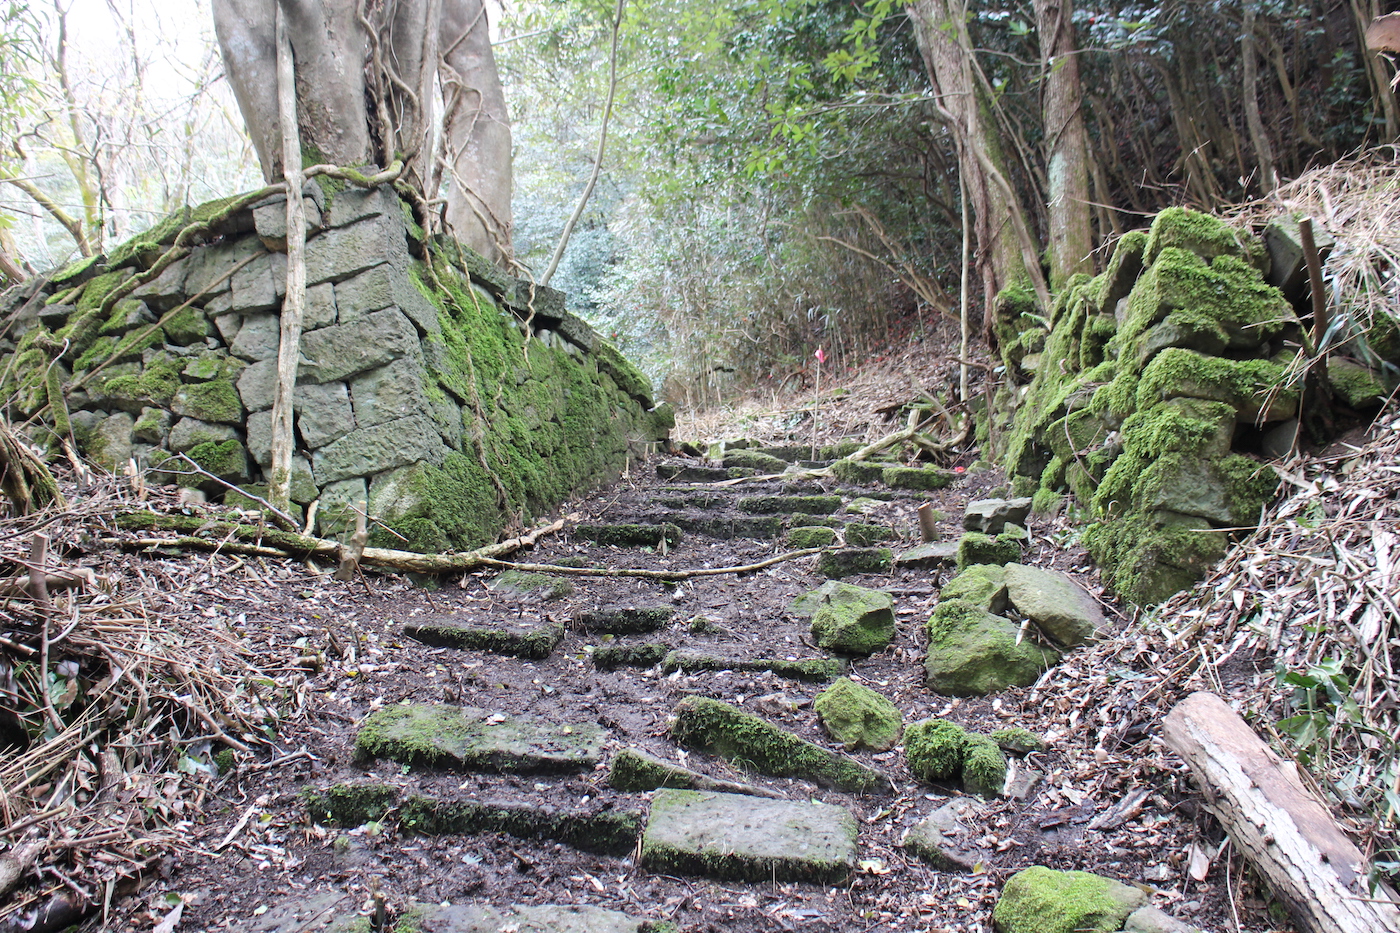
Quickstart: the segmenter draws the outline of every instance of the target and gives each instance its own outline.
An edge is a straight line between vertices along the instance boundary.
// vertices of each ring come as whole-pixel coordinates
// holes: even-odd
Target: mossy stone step
[[[559,773],[590,770],[600,761],[605,732],[593,723],[558,724],[521,717],[509,717],[478,708],[420,704],[386,707],[371,714],[362,724],[356,740],[356,751],[361,757],[390,759],[406,765],[501,773]]]
[[[615,754],[609,766],[608,784],[615,789],[626,792],[644,792],[661,788],[686,789],[743,794],[783,800],[781,794],[766,788],[719,780],[661,759],[636,749],[624,748]]]
[[[817,571],[831,580],[859,574],[872,574],[889,573],[893,568],[893,553],[889,548],[879,547],[845,548],[825,552],[818,558]]]
[[[601,805],[584,809],[559,810],[521,801],[445,799],[414,795],[405,800],[399,814],[401,830],[428,835],[503,833],[524,839],[550,839],[580,850],[602,855],[621,856],[632,852],[643,823],[641,812],[605,808]]]
[[[900,552],[894,558],[895,565],[899,567],[920,568],[927,569],[954,564],[956,560],[958,548],[957,542],[928,542]]]
[[[547,601],[565,598],[573,593],[573,584],[567,578],[542,573],[505,570],[486,585],[492,592],[523,597],[536,597]]]
[[[669,509],[680,510],[685,509],[708,510],[724,508],[730,505],[734,500],[735,496],[712,493],[678,493],[653,496],[649,501],[654,505]]]
[[[883,469],[881,478],[884,484],[892,488],[919,491],[931,491],[945,488],[953,483],[957,475],[953,472],[935,468],[927,468],[894,466]]]
[[[790,659],[770,658],[742,658],[711,655],[698,650],[680,649],[669,652],[662,662],[663,671],[668,674],[677,671],[688,673],[707,671],[767,671],[781,677],[808,682],[827,682],[843,675],[847,668],[846,661],[830,658]]]
[[[609,634],[630,634],[654,632],[663,628],[670,623],[677,610],[669,606],[645,606],[641,607],[616,607],[580,613],[575,622],[586,631]]]
[[[690,466],[682,464],[664,463],[657,465],[657,474],[660,479],[680,483],[693,483],[700,484],[720,482],[729,479],[735,479],[755,475],[758,471],[750,468],[736,467],[732,469]]]
[[[768,800],[741,795],[664,789],[656,791],[642,842],[641,867],[662,874],[696,875],[715,879],[761,883],[776,882],[844,883],[855,862],[857,825],[851,813],[843,808],[821,803]]]
[[[769,540],[779,538],[785,532],[782,517],[775,515],[732,516],[703,514],[687,515],[671,513],[666,518],[686,532],[723,540],[742,538]]]
[[[428,621],[404,624],[404,634],[428,645],[482,651],[506,656],[537,660],[547,658],[563,637],[565,626],[561,623],[529,624],[509,621],[502,621],[484,624],[461,623],[445,621]]]
[[[663,541],[671,548],[680,544],[682,529],[676,525],[668,522],[655,524],[642,524],[638,523],[595,525],[589,524],[575,526],[574,533],[577,537],[604,546],[627,547],[660,547]]]
[[[852,793],[888,793],[893,789],[889,778],[848,757],[807,741],[731,704],[703,697],[691,696],[679,701],[670,730],[672,738],[680,744],[725,758],[731,763],[774,777],[797,777],[834,789]]]
[[[386,933],[512,933],[675,933],[674,924],[642,920],[616,911],[597,907],[576,905],[493,906],[482,904],[445,905],[437,904],[415,905],[408,907]],[[370,929],[367,918],[340,919],[329,929],[329,933],[367,933]],[[301,933],[303,927],[287,927],[287,933]]]
[[[645,643],[630,645],[607,645],[597,646],[591,649],[590,656],[595,667],[600,670],[609,671],[624,667],[649,668],[660,664],[672,648],[665,643]]]
[[[758,495],[744,497],[738,500],[737,506],[742,511],[758,514],[800,514],[829,515],[838,511],[843,503],[841,497],[829,495]]]

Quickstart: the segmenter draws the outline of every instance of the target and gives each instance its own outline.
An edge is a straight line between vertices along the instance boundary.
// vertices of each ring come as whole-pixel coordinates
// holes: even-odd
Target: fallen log
[[[1188,763],[1209,807],[1236,846],[1255,867],[1308,933],[1400,933],[1400,911],[1389,889],[1368,890],[1368,861],[1333,821],[1327,809],[1304,788],[1293,764],[1276,755],[1223,700],[1211,693],[1197,691],[1178,704],[1162,722],[1164,742]]]

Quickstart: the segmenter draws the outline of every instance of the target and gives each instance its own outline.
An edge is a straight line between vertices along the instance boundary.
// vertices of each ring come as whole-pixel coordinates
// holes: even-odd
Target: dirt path
[[[748,574],[699,577],[676,584],[616,577],[560,576],[555,584],[531,591],[502,587],[496,573],[473,574],[434,591],[391,576],[342,585],[286,562],[230,562],[201,610],[207,624],[226,624],[252,649],[325,659],[297,690],[305,713],[275,737],[284,754],[274,765],[250,762],[223,778],[188,824],[189,848],[125,919],[140,928],[167,914],[172,895],[188,899],[178,929],[300,929],[373,908],[377,891],[391,919],[416,904],[591,905],[693,931],[866,930],[990,931],[990,908],[1005,877],[1030,864],[1090,870],[1151,887],[1155,904],[1209,930],[1222,929],[1230,906],[1223,883],[1190,879],[1187,852],[1201,836],[1172,768],[1126,768],[1098,743],[1105,716],[1027,687],[984,699],[956,700],[935,695],[923,686],[924,626],[950,568],[904,567],[846,580],[893,594],[897,624],[892,644],[869,659],[849,659],[849,675],[894,701],[906,723],[939,715],[984,732],[1010,724],[1048,732],[1050,747],[1029,762],[1044,778],[1026,798],[976,802],[965,841],[981,853],[971,871],[938,871],[900,846],[907,830],[961,791],[914,780],[899,749],[852,756],[894,782],[891,794],[852,795],[793,778],[769,778],[680,746],[668,734],[668,720],[683,697],[702,696],[732,703],[818,745],[839,750],[818,723],[811,701],[827,685],[718,663],[716,670],[670,671],[655,662],[663,651],[683,649],[723,658],[797,661],[829,657],[813,645],[808,620],[791,612],[792,600],[826,582],[810,555]],[[966,501],[986,495],[999,480],[993,473],[964,474],[949,489],[917,494],[832,481],[721,486],[660,480],[653,462],[612,488],[573,504],[572,532],[544,541],[521,559],[546,564],[667,570],[745,565],[782,553],[791,516],[739,507],[739,499],[764,495],[836,495],[841,504],[824,522],[884,528],[895,553],[917,543],[916,507],[930,501],[943,515],[939,532],[955,540]],[[653,794],[617,791],[608,784],[608,763],[623,749],[637,750],[721,780],[754,784],[774,798],[844,807],[858,826],[854,870],[843,884],[777,880],[745,883],[647,869],[637,863],[640,846],[621,851],[599,829],[644,820]],[[357,758],[355,740],[366,717],[410,704],[446,704],[483,710],[494,719],[601,728],[599,755],[568,773],[486,773]],[[378,820],[312,823],[303,789],[373,781],[398,789],[396,799]],[[539,637],[525,650],[505,639],[489,651],[430,646],[404,633],[424,625],[487,627],[509,635],[555,629],[559,640],[537,660],[500,652],[541,653]],[[663,548],[610,546],[583,539],[579,526],[665,522],[682,526],[680,540]],[[1067,569],[1084,566],[1070,536],[1032,519],[1024,562]],[[459,832],[445,819],[433,835],[413,833],[402,817],[414,795],[436,801],[436,813],[471,811],[488,832]],[[607,633],[606,612],[635,606],[663,610],[656,631]],[[612,649],[658,644],[648,663],[605,670],[596,661]],[[1112,829],[1090,828],[1091,821],[1136,788],[1140,808]],[[1085,671],[1085,677],[1138,676],[1130,672]],[[864,515],[846,511],[864,498]]]

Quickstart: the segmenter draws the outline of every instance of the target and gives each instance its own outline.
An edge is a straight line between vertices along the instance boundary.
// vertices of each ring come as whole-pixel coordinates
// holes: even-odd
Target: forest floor
[[[761,672],[662,673],[660,667],[598,670],[589,652],[600,645],[654,642],[734,657],[820,658],[791,600],[823,584],[810,555],[750,572],[699,577],[677,584],[616,576],[570,576],[546,598],[491,587],[498,570],[472,572],[428,589],[399,575],[371,573],[338,583],[321,568],[286,559],[157,551],[134,555],[83,539],[84,563],[112,581],[129,618],[176,640],[190,668],[216,670],[268,728],[224,774],[210,764],[210,730],[191,727],[178,762],[149,761],[145,780],[127,779],[121,798],[159,809],[170,831],[147,834],[160,858],[147,863],[140,888],[87,921],[94,928],[180,930],[314,929],[289,913],[312,904],[322,920],[371,910],[378,896],[391,917],[416,903],[591,904],[691,931],[870,930],[987,932],[1000,885],[1030,864],[1088,870],[1140,886],[1157,907],[1210,932],[1290,930],[1205,810],[1185,766],[1157,741],[1157,723],[1174,702],[1202,683],[1245,705],[1274,681],[1274,657],[1243,641],[1202,670],[1134,612],[1105,595],[1066,518],[1032,516],[1024,563],[1066,571],[1101,600],[1110,628],[1100,643],[1074,652],[1036,685],[980,699],[950,700],[923,686],[923,626],[951,569],[908,569],[847,579],[894,594],[898,629],[889,649],[851,664],[850,675],[893,700],[907,723],[937,715],[982,731],[1015,724],[1040,733],[1049,747],[1030,762],[1043,777],[1028,797],[980,803],[969,841],[984,853],[970,872],[937,871],[900,847],[904,832],[960,791],[914,780],[899,749],[852,754],[893,780],[894,793],[862,796],[736,770],[720,759],[680,748],[666,732],[676,702],[695,694],[732,702],[819,745],[839,749],[818,724],[811,702],[823,686]],[[390,816],[357,827],[311,823],[302,791],[369,777],[441,799],[492,800],[552,813],[646,810],[649,795],[616,791],[607,784],[606,757],[629,746],[718,778],[755,784],[785,799],[845,806],[858,821],[858,868],[845,884],[737,883],[650,873],[630,855],[594,855],[558,842],[504,834],[415,836]],[[606,729],[605,759],[595,770],[569,775],[468,774],[356,759],[354,744],[361,723],[376,710],[410,702],[456,704],[557,723],[590,722]],[[571,533],[579,524],[661,521],[656,495],[706,494],[714,516],[734,516],[734,496],[823,489],[851,500],[862,490],[837,482],[682,487],[658,479],[655,460],[637,464],[619,482],[561,508],[567,525],[516,558],[538,564],[655,569],[740,567],[783,552],[778,539],[688,534],[667,550],[603,547]],[[904,425],[892,420],[918,392],[949,376],[932,356],[913,351],[823,389],[814,432],[809,397],[761,400],[680,424],[677,441],[750,438],[770,445],[876,438]],[[998,471],[970,470],[978,452],[967,447],[943,465],[962,472],[958,483],[933,493],[896,494],[860,520],[889,528],[896,551],[919,542],[916,507],[927,502],[944,515],[939,532],[955,540],[966,502],[1004,491]],[[405,623],[564,623],[563,639],[542,661],[425,645],[403,634]],[[583,613],[622,606],[672,606],[675,619],[658,633],[604,637],[577,623]],[[70,864],[21,896],[14,929],[33,929],[36,910],[82,867]],[[85,868],[100,867],[102,835],[96,833]],[[110,529],[92,533],[116,544],[123,535]]]

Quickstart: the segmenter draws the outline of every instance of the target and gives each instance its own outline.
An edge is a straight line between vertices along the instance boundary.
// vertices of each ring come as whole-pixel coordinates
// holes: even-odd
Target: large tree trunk
[[[405,179],[430,201],[438,195],[438,179],[449,181],[445,218],[447,230],[465,244],[498,261],[510,258],[511,141],[506,106],[491,48],[482,0],[401,0],[388,4],[371,4],[361,0],[282,0],[294,51],[299,129],[305,161],[356,167],[403,157],[408,165]],[[268,182],[282,179],[281,130],[277,105],[275,15],[279,0],[213,0],[215,27],[228,75]],[[434,133],[434,86],[440,81],[443,97],[443,133]]]
[[[1047,140],[1049,244],[1051,283],[1057,289],[1075,273],[1093,273],[1092,249],[1094,244],[1089,197],[1089,167],[1086,130],[1082,112],[1078,57],[1072,20],[1072,0],[1034,0],[1042,57],[1046,75],[1042,111]]]
[[[445,102],[447,146],[443,164],[450,184],[445,227],[453,237],[493,260],[509,259],[511,236],[511,136],[504,96],[497,74],[482,0],[448,0],[442,11],[440,35],[441,51],[441,81]]]
[[[373,161],[364,79],[367,39],[356,19],[352,3],[326,3],[320,0],[282,0],[295,57],[299,128],[305,159],[357,167]],[[266,182],[280,181],[283,174],[281,152],[282,135],[277,100],[275,13],[279,0],[214,0],[213,7],[216,32],[228,76],[259,158]]]
[[[968,37],[960,0],[916,0],[909,8],[909,15],[932,89],[940,104],[951,114],[960,142],[960,170],[967,182],[967,198],[973,210],[973,237],[977,242],[977,264],[990,324],[992,303],[998,292],[1011,284],[1025,282],[1028,274],[1011,215],[1022,210],[990,176],[987,164],[976,155],[981,151],[994,169],[1005,175],[1005,159],[989,103],[977,80],[972,60],[972,43]]]

